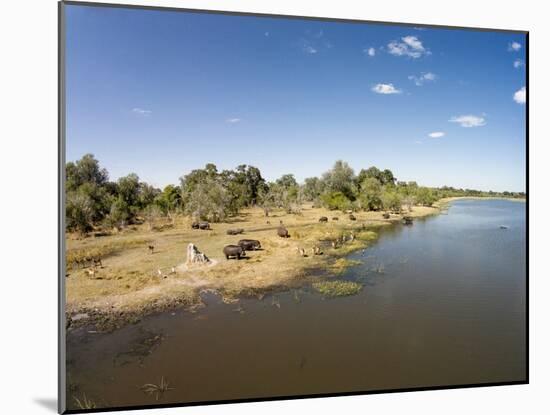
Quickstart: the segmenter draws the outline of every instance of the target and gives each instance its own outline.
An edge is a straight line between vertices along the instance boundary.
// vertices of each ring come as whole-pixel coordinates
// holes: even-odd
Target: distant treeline
[[[431,188],[420,186],[415,182],[398,181],[390,169],[381,170],[375,167],[360,170],[358,174],[345,162],[337,161],[334,166],[320,177],[309,177],[300,185],[292,174],[286,174],[273,182],[268,182],[263,178],[259,169],[253,166],[241,165],[233,170],[218,170],[214,164],[207,164],[204,169],[197,169],[180,178],[180,186],[170,185],[161,190],[139,180],[138,176],[133,173],[110,182],[107,170],[101,167],[92,154],[86,154],[80,160],[66,164],[66,224],[69,231],[87,232],[97,227],[120,228],[132,223],[145,220],[151,223],[160,216],[173,217],[181,212],[199,219],[217,222],[235,215],[244,207],[257,206],[262,207],[267,217],[273,208],[283,208],[289,213],[300,214],[302,203],[307,202],[333,210],[382,210],[400,212],[403,206],[409,209],[414,205],[430,206],[440,198],[463,196],[525,198],[525,193],[483,191],[468,189],[456,189],[452,187]]]

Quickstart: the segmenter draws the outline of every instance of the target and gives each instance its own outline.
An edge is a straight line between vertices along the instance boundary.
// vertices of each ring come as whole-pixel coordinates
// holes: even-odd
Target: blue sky
[[[345,159],[356,171],[374,165],[392,170],[399,180],[415,180],[421,185],[519,191],[525,191],[525,149],[526,131],[525,108],[525,35],[519,34],[272,18],[93,7],[67,5],[67,160],[76,160],[86,153],[93,153],[114,179],[132,172],[158,187],[179,182],[179,177],[212,161],[220,170],[247,163],[259,167],[266,179],[273,180],[286,173],[294,173],[298,180],[319,175],[330,168],[336,159]]]

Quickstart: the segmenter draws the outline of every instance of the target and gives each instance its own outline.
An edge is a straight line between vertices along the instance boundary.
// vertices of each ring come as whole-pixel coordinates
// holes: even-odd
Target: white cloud
[[[363,49],[363,52],[368,55],[368,56],[373,57],[376,55],[376,51],[375,48],[371,47],[369,48],[367,48]]]
[[[304,52],[308,53],[309,54],[315,54],[317,53],[317,49],[316,49],[310,45],[304,45],[304,49],[303,47]]]
[[[393,84],[389,83],[390,84],[384,84],[380,83],[372,87],[372,91],[379,94],[398,94],[402,92],[401,90],[395,88]]]
[[[415,36],[406,36],[401,38],[402,42],[394,41],[390,42],[387,47],[389,53],[395,56],[406,56],[414,58],[419,58],[424,55],[428,55],[432,53],[425,48],[420,40]]]
[[[148,116],[152,114],[152,112],[153,111],[140,108],[133,108],[132,111],[134,113],[143,116]]]
[[[239,118],[230,118],[225,120],[227,121],[225,122],[233,124],[236,123],[240,122],[242,120]]]
[[[521,104],[525,104],[526,102],[526,89],[527,88],[523,87],[521,89],[515,92],[513,98],[516,103]]]
[[[427,135],[430,137],[433,138],[440,138],[446,135],[444,134],[446,133],[439,131],[435,132],[433,132]]]
[[[269,37],[270,33],[268,32],[266,32],[264,33],[265,37]]]
[[[517,52],[518,51],[522,48],[522,45],[519,43],[514,41],[514,42],[509,43],[508,48],[509,51]]]
[[[428,72],[427,73],[423,73],[419,76],[412,75],[408,76],[408,79],[414,82],[417,86],[421,86],[426,82],[430,82],[435,81],[437,77],[434,73]]]
[[[453,117],[448,121],[460,124],[460,126],[468,128],[473,127],[477,127],[484,126],[486,123],[485,119],[482,117],[477,116],[473,115],[460,115],[462,116]]]
[[[514,68],[519,68],[525,66],[525,65],[524,61],[520,59],[516,59],[513,64]]]

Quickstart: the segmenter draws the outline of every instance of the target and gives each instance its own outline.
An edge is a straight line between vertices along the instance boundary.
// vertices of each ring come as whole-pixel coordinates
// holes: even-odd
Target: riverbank
[[[344,257],[351,252],[368,247],[378,236],[376,231],[379,227],[401,222],[403,216],[394,214],[384,220],[382,212],[355,212],[356,220],[351,220],[348,214],[304,205],[299,216],[276,211],[266,218],[260,208],[248,209],[226,223],[212,224],[212,231],[191,229],[191,219],[179,216],[175,221],[159,220],[151,231],[146,225],[132,227],[120,233],[82,238],[67,237],[66,313],[68,326],[72,328],[84,325],[94,325],[99,330],[109,330],[140,319],[144,315],[177,307],[192,309],[203,306],[200,294],[205,291],[216,291],[228,302],[236,301],[240,296],[256,296],[260,298],[269,292],[288,289],[320,280],[329,275],[337,275],[351,265]],[[222,251],[225,245],[234,243],[243,238],[260,240],[263,250],[248,252],[247,259],[226,261]],[[193,243],[212,260],[209,265],[188,267],[184,265],[188,243]],[[93,275],[88,268],[80,268],[76,265],[81,258],[100,256],[102,262]],[[405,214],[416,218],[437,214],[441,207],[415,207]],[[275,232],[280,221],[288,228],[291,238],[279,238]],[[226,231],[232,228],[244,228],[244,234],[235,236],[227,235]],[[314,255],[311,249],[319,245],[323,255]],[[329,217],[328,223],[319,223],[320,216]],[[333,248],[331,241],[347,239]],[[306,257],[299,254],[299,249],[305,249]],[[149,250],[149,245],[154,247],[153,254]]]

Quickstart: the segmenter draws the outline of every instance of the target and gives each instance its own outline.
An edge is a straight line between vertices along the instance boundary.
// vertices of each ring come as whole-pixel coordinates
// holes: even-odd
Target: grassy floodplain
[[[172,220],[160,217],[151,231],[147,225],[135,225],[117,233],[102,233],[81,237],[76,234],[67,234],[66,314],[69,326],[92,323],[103,329],[109,329],[134,320],[145,314],[179,306],[191,308],[201,306],[200,292],[208,290],[218,292],[227,301],[234,301],[241,295],[262,297],[266,292],[285,289],[325,279],[340,273],[351,264],[343,257],[353,251],[365,248],[378,237],[376,229],[402,220],[402,215],[392,214],[390,219],[384,219],[381,212],[355,212],[356,220],[352,221],[346,214],[304,204],[301,215],[288,214],[281,210],[275,210],[267,219],[261,208],[244,208],[240,214],[226,222],[212,224],[212,230],[192,230],[190,217],[179,216]],[[264,249],[247,253],[247,259],[226,260],[222,251],[225,245],[235,243],[241,238],[258,239]],[[212,260],[209,265],[185,266],[186,248],[189,243],[193,243]],[[79,258],[101,256],[102,264],[93,275],[75,263]],[[440,208],[415,206],[406,215],[418,218],[438,213]],[[278,238],[276,230],[281,220],[290,232],[291,238]],[[356,238],[333,249],[331,241],[352,234]],[[237,227],[244,229],[244,234],[235,236],[227,235],[226,230]],[[321,246],[323,255],[313,255],[310,250],[315,246]],[[319,223],[320,216],[328,216],[328,223]],[[307,256],[303,257],[298,253],[300,248],[305,249]],[[154,246],[154,253],[149,252],[148,245]]]

